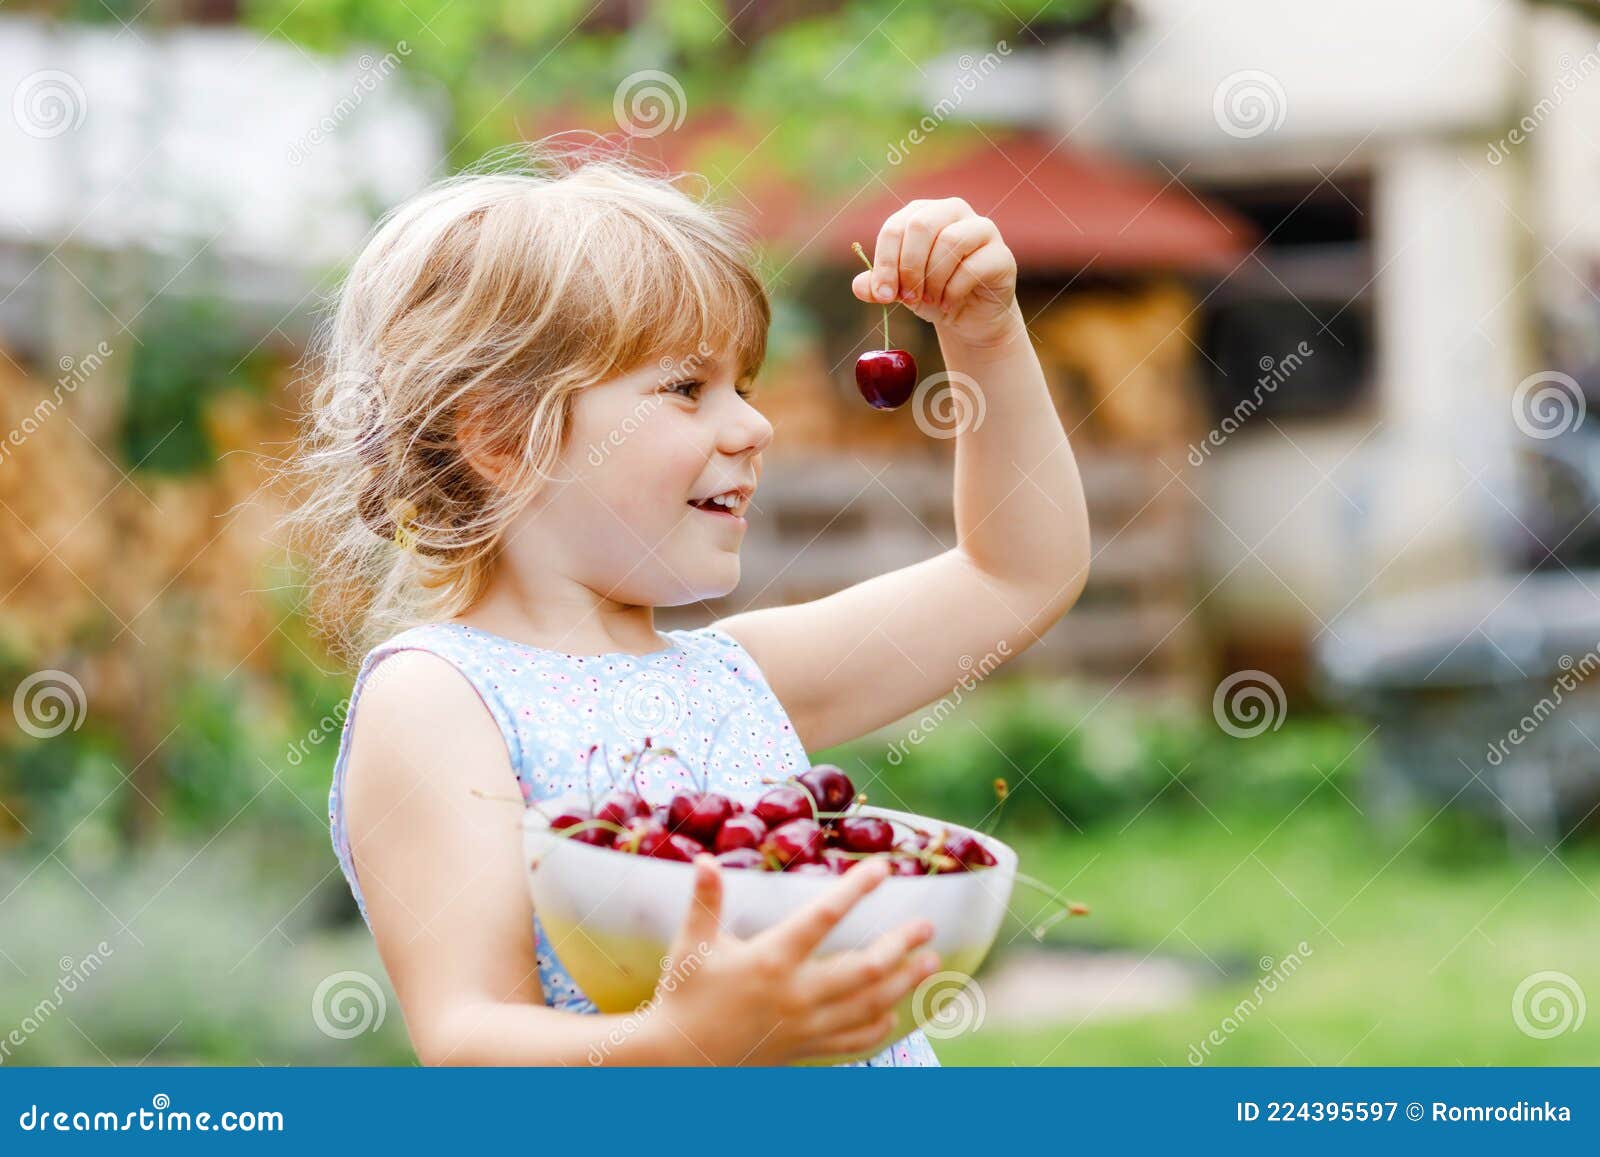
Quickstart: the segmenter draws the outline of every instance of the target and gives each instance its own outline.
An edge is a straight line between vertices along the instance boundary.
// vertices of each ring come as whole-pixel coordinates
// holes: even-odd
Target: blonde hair
[[[397,628],[466,611],[481,597],[506,525],[547,480],[565,444],[574,396],[581,389],[659,360],[665,374],[686,350],[701,358],[726,350],[742,380],[754,376],[765,357],[770,305],[748,240],[726,215],[678,188],[677,180],[624,156],[523,146],[513,162],[441,180],[381,219],[350,270],[310,355],[314,383],[295,471],[301,484],[291,529],[312,562],[310,585],[316,621],[342,656],[353,659]],[[474,448],[500,454],[514,463],[492,484],[466,460],[458,435],[469,429]]]

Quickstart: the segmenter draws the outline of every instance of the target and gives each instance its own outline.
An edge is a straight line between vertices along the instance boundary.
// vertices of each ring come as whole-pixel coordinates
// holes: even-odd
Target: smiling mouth
[[[742,521],[744,514],[750,503],[750,497],[741,491],[731,491],[723,494],[698,500],[691,500],[687,503],[693,509],[713,515]]]

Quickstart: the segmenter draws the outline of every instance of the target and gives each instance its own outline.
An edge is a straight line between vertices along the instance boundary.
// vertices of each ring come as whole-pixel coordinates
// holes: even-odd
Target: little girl
[[[890,1042],[894,1004],[937,967],[926,921],[915,921],[860,951],[812,956],[825,935],[885,874],[874,860],[851,870],[811,907],[758,937],[740,940],[719,927],[721,882],[714,859],[696,861],[694,899],[668,963],[698,955],[639,1017],[600,1015],[570,978],[529,902],[512,785],[531,803],[583,787],[592,746],[617,760],[649,738],[680,756],[648,763],[646,798],[663,804],[692,768],[716,790],[747,799],[809,766],[806,756],[902,718],[955,688],[978,655],[1018,653],[1073,605],[1089,566],[1086,514],[1076,467],[1015,298],[1016,263],[992,224],[959,199],[911,202],[882,224],[871,266],[851,286],[862,302],[900,302],[936,327],[947,370],[971,420],[955,445],[955,548],[811,603],[745,612],[700,629],[657,632],[653,609],[727,596],[740,581],[739,551],[773,432],[749,390],[764,359],[770,304],[742,237],[710,206],[623,159],[575,158],[446,180],[389,213],[353,265],[327,332],[305,463],[315,487],[295,517],[310,537],[314,592],[337,642],[361,662],[333,776],[329,815],[336,854],[392,980],[416,1054],[424,1064],[775,1064],[879,1049],[870,1066],[938,1064],[921,1032]]]

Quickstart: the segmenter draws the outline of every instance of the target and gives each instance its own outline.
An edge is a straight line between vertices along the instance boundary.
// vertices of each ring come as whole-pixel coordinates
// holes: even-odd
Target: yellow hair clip
[[[412,524],[420,512],[414,503],[407,501],[397,506],[391,516],[395,526],[393,541],[401,551],[413,551],[416,545],[416,539]]]

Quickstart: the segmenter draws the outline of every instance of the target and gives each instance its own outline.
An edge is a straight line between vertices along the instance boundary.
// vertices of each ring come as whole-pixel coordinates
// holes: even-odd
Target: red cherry
[[[762,853],[770,860],[786,871],[792,865],[817,861],[824,846],[824,838],[820,827],[815,821],[808,819],[795,819],[783,824],[769,832],[761,847]]]
[[[893,826],[886,820],[871,816],[853,816],[840,819],[835,824],[836,834],[834,842],[839,847],[849,851],[873,853],[889,851],[894,842]]]
[[[575,842],[601,847],[611,846],[616,834],[606,828],[598,826],[580,827],[591,822],[586,813],[580,808],[572,808],[564,811],[552,820],[550,824],[551,829],[557,831],[570,831],[566,838]]]
[[[927,866],[919,859],[903,856],[894,856],[891,861],[891,875],[898,876],[919,876],[927,874]]]
[[[786,787],[776,787],[765,794],[755,803],[752,813],[770,828],[776,828],[793,820],[813,818],[812,801],[808,794],[796,788]]]
[[[716,793],[683,792],[675,795],[668,806],[667,825],[671,830],[709,846],[715,838],[719,829],[733,814],[731,801]]]
[[[917,382],[917,367],[911,354],[904,350],[871,350],[860,356],[854,369],[859,392],[870,405],[881,410],[893,410],[905,404],[914,393]]]
[[[969,870],[993,866],[997,862],[995,857],[974,837],[966,833],[953,831],[946,831],[941,853],[953,859],[959,866],[953,870]]]
[[[759,849],[768,829],[763,821],[752,815],[735,815],[726,820],[716,834],[713,850],[719,854],[738,849]]]
[[[590,818],[582,808],[570,808],[563,811],[550,821],[549,826],[552,830],[564,830],[584,822]]]
[[[845,811],[856,795],[853,783],[843,771],[834,765],[823,764],[814,766],[796,778],[796,782],[815,799],[820,812],[835,813]]]
[[[623,831],[614,837],[613,849],[627,853],[640,853],[642,842],[647,835],[653,832],[665,834],[665,827],[651,818],[640,816],[629,817],[623,825]]]
[[[726,868],[745,870],[765,870],[767,861],[757,849],[749,847],[739,847],[721,853],[716,857],[720,865]]]
[[[615,791],[604,797],[596,810],[595,817],[622,826],[635,817],[649,816],[650,812],[649,805],[636,794],[624,791]]]
[[[843,849],[832,847],[822,849],[819,858],[819,862],[828,868],[832,874],[843,875],[857,860],[848,854]]]
[[[706,848],[696,841],[686,836],[670,833],[648,850],[641,849],[645,854],[658,858],[688,863],[706,852]]]

